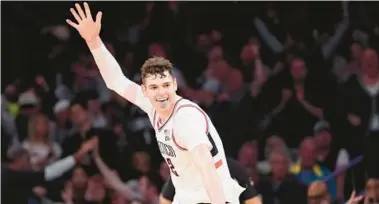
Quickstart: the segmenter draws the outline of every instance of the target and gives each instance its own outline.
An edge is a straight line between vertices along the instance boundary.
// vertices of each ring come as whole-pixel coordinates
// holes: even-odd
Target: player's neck
[[[169,109],[162,111],[158,111],[157,109],[157,114],[160,120],[162,120],[162,122],[165,122],[171,115],[175,108],[175,103],[176,105],[177,101],[181,99],[183,97],[181,97],[177,95],[175,95],[173,104]]]

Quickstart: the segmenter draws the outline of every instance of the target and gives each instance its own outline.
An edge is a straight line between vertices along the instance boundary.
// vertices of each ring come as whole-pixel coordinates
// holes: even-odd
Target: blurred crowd
[[[160,56],[170,59],[175,66],[173,75],[178,79],[179,94],[196,102],[208,113],[222,138],[227,155],[236,159],[248,172],[264,203],[316,203],[327,196],[335,203],[344,202],[353,190],[366,190],[364,203],[379,203],[379,27],[378,4],[374,2],[193,2],[170,1],[166,2],[90,2],[93,12],[103,10],[102,35],[108,49],[118,61],[126,77],[140,84],[139,66],[150,56]],[[71,18],[69,10],[73,2],[2,2],[2,41],[2,88],[1,116],[2,164],[14,162],[16,151],[21,148],[29,153],[31,168],[36,171],[77,151],[84,141],[97,136],[99,141],[98,154],[85,156],[75,168],[60,178],[30,188],[29,203],[45,203],[62,202],[68,204],[96,203],[100,204],[157,203],[160,189],[169,175],[169,169],[161,158],[150,121],[144,112],[107,88],[88,49],[75,31],[64,24],[66,18]],[[351,167],[350,160],[363,155],[363,160]]]

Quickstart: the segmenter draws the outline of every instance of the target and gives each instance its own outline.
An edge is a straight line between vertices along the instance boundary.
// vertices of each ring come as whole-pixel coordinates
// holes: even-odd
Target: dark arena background
[[[173,75],[177,78],[180,95],[197,103],[208,113],[222,138],[227,156],[236,159],[246,170],[265,204],[312,203],[326,199],[334,203],[345,203],[353,190],[365,196],[364,203],[379,203],[379,64],[378,60],[379,38],[379,4],[374,2],[193,2],[172,1],[168,2],[89,2],[92,12],[103,11],[101,36],[106,46],[118,61],[126,77],[140,84],[140,67],[149,56],[167,57],[174,65]],[[88,49],[76,30],[67,25],[65,19],[73,19],[69,10],[76,2],[1,2],[2,84],[1,120],[2,174],[2,201],[6,204],[40,204],[55,203],[78,204],[87,203],[116,204],[137,203],[156,204],[162,186],[171,172],[161,157],[151,124],[144,112],[107,88]],[[95,136],[99,139],[100,161],[95,159],[89,148]],[[71,155],[79,159],[67,170],[56,164]]]

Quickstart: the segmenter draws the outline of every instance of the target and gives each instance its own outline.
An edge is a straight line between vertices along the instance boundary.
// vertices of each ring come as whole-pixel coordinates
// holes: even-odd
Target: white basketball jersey
[[[176,193],[173,203],[186,203],[190,204],[199,203],[210,203],[210,200],[203,182],[201,174],[193,160],[189,151],[181,145],[181,141],[177,137],[180,132],[175,131],[174,123],[176,114],[180,111],[185,108],[191,109],[191,111],[200,111],[204,116],[204,120],[199,122],[206,123],[206,134],[212,146],[211,152],[217,172],[221,178],[226,198],[229,203],[239,203],[238,198],[240,194],[244,189],[237,184],[231,177],[229,171],[222,142],[218,133],[207,115],[197,104],[185,99],[181,99],[176,102],[173,112],[166,122],[161,123],[155,111],[153,113],[150,117],[156,133],[157,142],[161,153],[168,165],[171,171],[171,178],[175,187]],[[187,124],[190,129],[192,124]]]

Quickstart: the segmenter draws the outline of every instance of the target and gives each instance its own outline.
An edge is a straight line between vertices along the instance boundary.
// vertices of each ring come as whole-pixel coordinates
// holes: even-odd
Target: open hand
[[[74,17],[76,21],[76,23],[68,19],[65,20],[68,24],[76,29],[84,40],[88,42],[94,40],[99,36],[101,28],[101,24],[102,12],[98,12],[96,16],[96,20],[94,22],[93,20],[90,9],[87,3],[85,1],[84,6],[84,12],[81,7],[78,3],[75,4],[76,10],[73,8],[70,9],[70,11]]]

